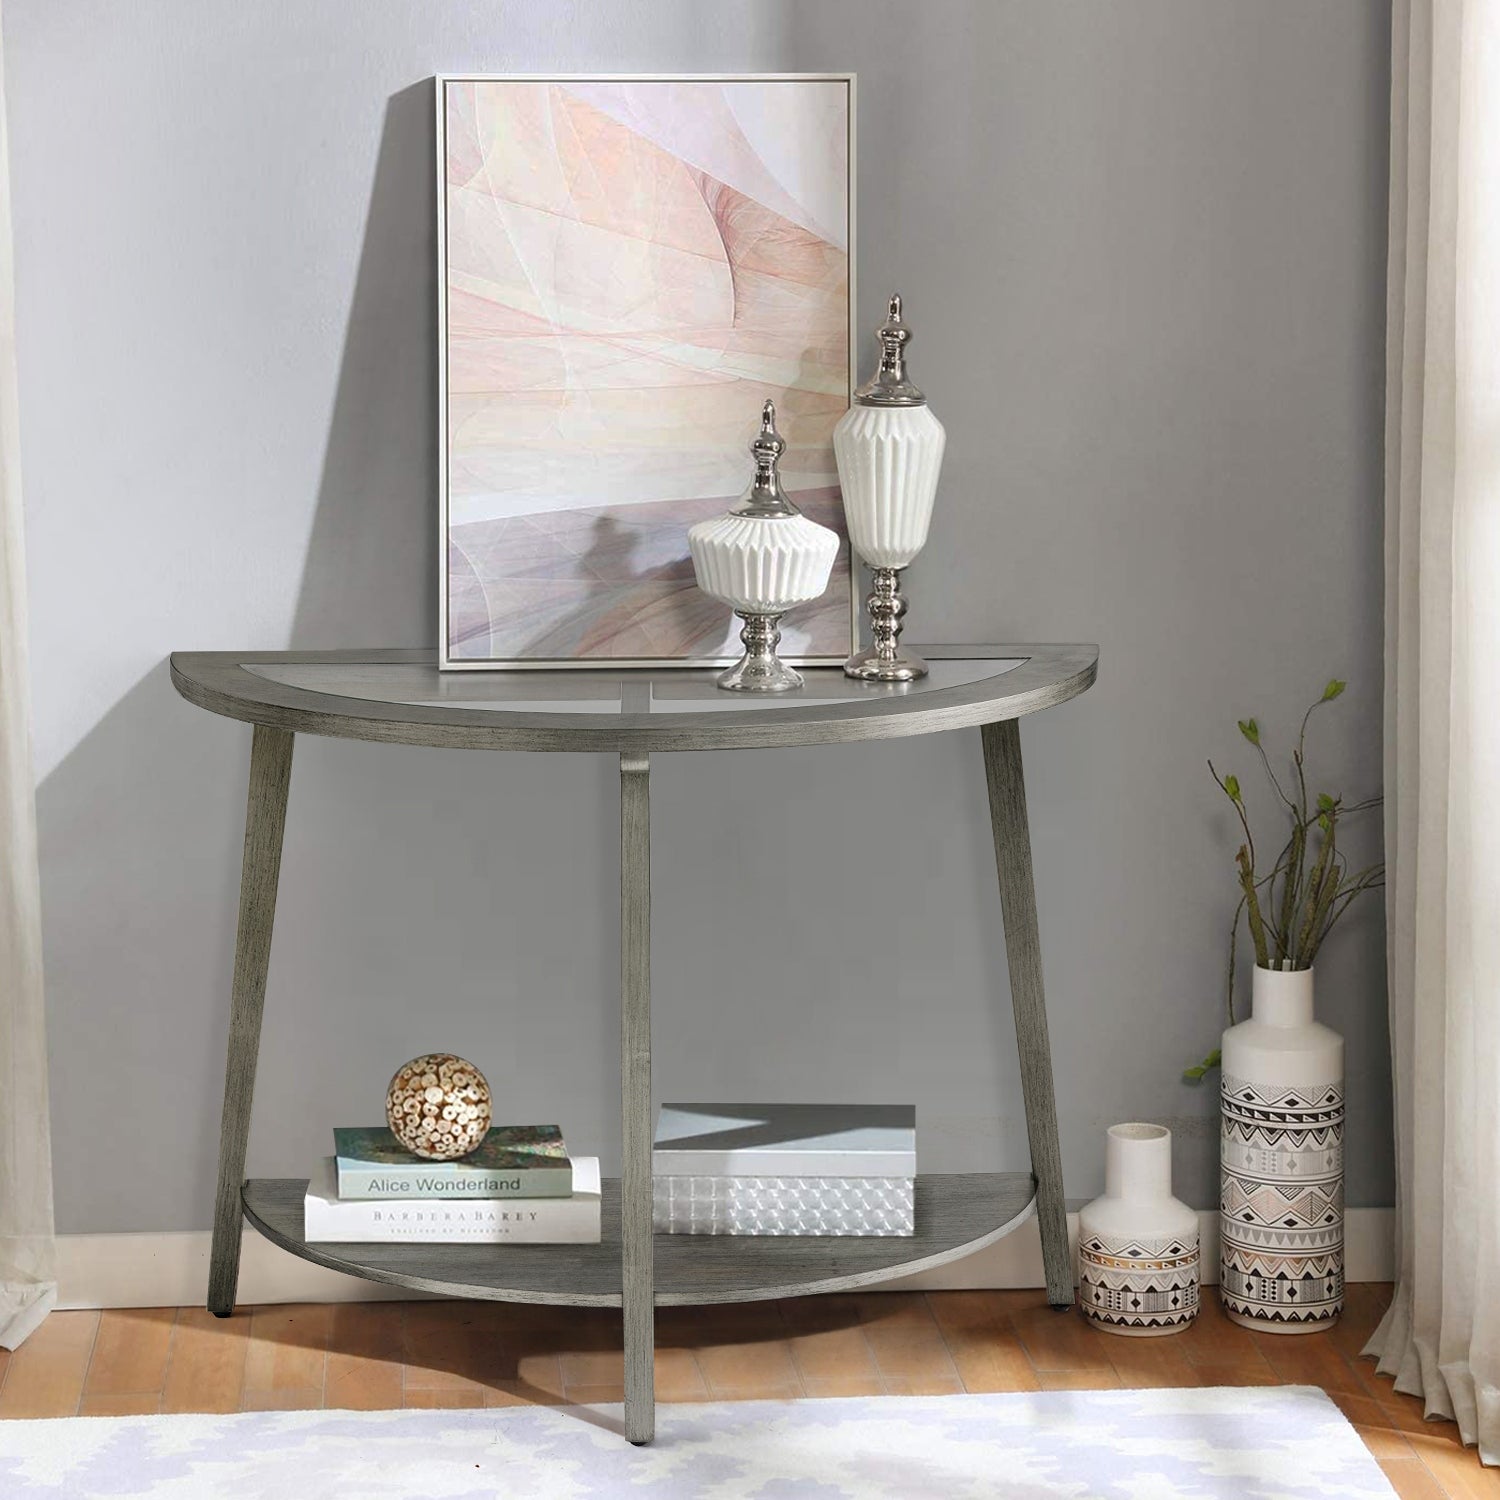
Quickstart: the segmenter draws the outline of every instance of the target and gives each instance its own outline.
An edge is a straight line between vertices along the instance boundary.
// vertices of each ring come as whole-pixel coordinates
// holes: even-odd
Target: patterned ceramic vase
[[[1198,1214],[1171,1195],[1171,1132],[1163,1126],[1141,1123],[1113,1125],[1106,1134],[1106,1192],[1081,1210],[1079,1224],[1080,1287],[1079,1303],[1084,1316],[1106,1332],[1135,1336],[1155,1336],[1181,1331],[1192,1322],[1199,1308],[1200,1260]]]
[[[1222,1045],[1221,1168],[1221,1298],[1226,1311],[1237,1322],[1269,1332],[1302,1333],[1329,1327],[1339,1318],[1343,1303],[1343,1039],[1313,1019],[1313,972],[1255,968],[1251,1018],[1224,1033]]]

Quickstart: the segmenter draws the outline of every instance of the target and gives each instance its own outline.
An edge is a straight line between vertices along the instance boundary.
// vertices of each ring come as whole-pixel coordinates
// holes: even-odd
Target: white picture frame
[[[738,658],[737,623],[726,610],[693,591],[686,544],[686,527],[700,516],[680,513],[696,509],[714,515],[731,505],[753,472],[747,446],[757,427],[761,402],[767,395],[777,399],[783,430],[795,448],[799,429],[799,407],[811,407],[803,425],[817,435],[798,451],[798,457],[832,482],[811,487],[799,498],[796,474],[788,476],[788,487],[815,519],[834,525],[843,540],[828,594],[818,606],[808,606],[816,622],[805,626],[800,640],[798,615],[789,616],[783,626],[785,659],[804,665],[839,665],[854,648],[858,633],[857,568],[845,534],[832,455],[831,426],[850,402],[856,379],[854,257],[856,79],[853,73],[827,72],[804,74],[445,74],[435,77],[439,270],[438,282],[439,456],[439,666],[446,670],[530,670],[690,667],[719,666]],[[726,378],[740,381],[744,391],[709,390],[717,420],[698,449],[684,456],[685,467],[713,475],[717,487],[712,494],[681,501],[624,500],[619,509],[633,518],[654,517],[643,529],[656,556],[665,556],[669,576],[601,582],[595,594],[592,579],[568,578],[561,582],[508,576],[516,566],[516,550],[506,551],[506,535],[519,530],[518,521],[546,528],[571,526],[572,517],[588,517],[597,532],[601,515],[614,522],[613,500],[584,494],[578,503],[569,503],[565,454],[557,471],[548,468],[551,457],[541,442],[524,459],[553,492],[561,489],[564,499],[548,498],[546,511],[514,510],[529,503],[526,495],[502,495],[503,513],[476,521],[471,518],[496,501],[484,494],[475,506],[472,485],[455,499],[455,472],[462,492],[474,472],[472,450],[454,442],[455,425],[465,428],[475,411],[486,431],[492,431],[504,414],[507,395],[482,393],[476,405],[471,369],[455,381],[452,363],[455,330],[465,326],[453,303],[471,301],[464,269],[454,267],[454,239],[467,235],[463,250],[472,260],[476,246],[484,253],[483,235],[490,232],[488,206],[481,200],[476,231],[474,204],[465,200],[456,214],[450,182],[451,153],[460,146],[461,129],[450,129],[450,115],[470,99],[476,116],[481,105],[481,90],[533,85],[533,93],[509,95],[534,116],[538,110],[534,86],[546,86],[549,99],[563,98],[571,112],[581,108],[591,126],[596,111],[604,115],[600,130],[619,150],[621,121],[644,120],[644,129],[665,137],[668,130],[684,128],[680,119],[670,118],[664,123],[650,118],[656,98],[685,98],[680,87],[671,97],[643,91],[652,85],[708,86],[702,97],[708,102],[715,93],[734,102],[732,109],[717,108],[718,117],[729,120],[720,157],[740,148],[734,132],[749,136],[762,129],[769,137],[788,128],[771,106],[792,96],[764,93],[755,99],[734,93],[737,86],[820,85],[817,107],[826,117],[832,99],[837,101],[843,165],[841,179],[835,186],[841,199],[842,223],[832,237],[820,236],[804,222],[793,222],[729,185],[736,211],[747,202],[766,224],[793,226],[779,241],[774,234],[761,236],[789,256],[808,257],[808,242],[814,238],[828,257],[843,253],[842,288],[837,309],[842,345],[842,369],[835,394],[825,369],[812,362],[822,388],[810,392],[804,387],[779,388],[757,368],[747,378],[734,371]],[[517,202],[514,188],[495,190],[485,185],[495,206],[496,234],[509,237],[515,232],[504,226],[508,216],[526,218],[534,206]],[[526,543],[540,553],[540,567],[572,569],[566,541],[554,545],[549,536],[528,537]],[[697,163],[714,159],[715,146],[694,135],[686,149],[695,160],[682,165],[718,190],[724,185]],[[806,221],[801,198],[777,187],[766,169],[767,195]],[[681,187],[676,167],[655,162],[650,154],[663,148],[649,137],[638,149],[675,186]],[[654,473],[631,475],[631,484],[676,483],[667,457]],[[830,272],[820,271],[821,327],[830,327]],[[648,620],[658,633],[650,639],[668,641],[673,650],[633,649],[650,631],[634,622]],[[502,357],[506,333],[497,334],[491,367],[507,377],[512,367]],[[636,417],[656,399],[654,391],[623,387],[635,400]],[[821,187],[824,202],[830,197],[829,169],[824,164],[821,178],[799,186],[811,194]],[[503,451],[481,447],[483,461],[503,473]],[[512,178],[527,180],[525,161],[507,157],[506,170]],[[522,357],[514,363],[520,380],[525,380],[529,346],[516,342]],[[731,282],[737,267],[727,235],[722,241]],[[704,611],[710,607],[724,624],[720,639],[709,639],[716,627]],[[586,244],[581,255],[570,245],[587,274],[594,247]],[[541,644],[518,650],[513,644],[529,631]],[[507,575],[496,581],[478,575],[487,564]],[[560,346],[578,336],[570,325],[555,336]],[[729,432],[740,404],[744,407],[743,431]],[[595,225],[573,223],[578,239],[593,233]],[[532,614],[524,600],[541,596],[544,606]],[[505,598],[523,601],[512,616],[505,613]],[[595,456],[581,449],[580,476]],[[755,174],[755,163],[738,164],[741,177]],[[505,314],[517,320],[534,314],[507,307]],[[612,634],[608,627],[612,608],[622,626]],[[723,388],[726,377],[716,368],[712,385]],[[525,418],[535,422],[536,393],[527,392],[534,398]],[[576,131],[566,139],[577,163]],[[828,434],[826,455],[822,454],[819,439],[825,428]],[[781,158],[796,170],[795,150]],[[680,559],[675,552],[675,529],[681,532]],[[526,120],[518,120],[517,136],[524,136]],[[464,216],[464,228],[454,231],[456,216]],[[699,429],[684,421],[682,431],[696,433]],[[469,88],[467,99],[449,91]],[[609,114],[597,110],[601,101],[610,106]],[[700,113],[715,113],[706,101]],[[554,590],[565,594],[560,601],[550,596]],[[693,126],[696,117],[689,111],[686,123]],[[468,526],[458,541],[454,530]],[[815,351],[826,362],[827,348]],[[527,140],[516,147],[525,156]],[[608,458],[610,438],[602,445]]]

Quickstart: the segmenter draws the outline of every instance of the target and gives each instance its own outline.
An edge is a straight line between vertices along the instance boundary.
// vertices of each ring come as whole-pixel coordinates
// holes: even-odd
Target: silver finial
[[[766,400],[762,410],[762,426],[749,447],[756,464],[756,472],[740,504],[733,509],[732,514],[763,519],[785,518],[801,514],[782,488],[778,462],[788,446],[776,428],[774,401]]]
[[[902,320],[902,299],[898,292],[889,299],[887,320],[875,332],[881,351],[879,364],[875,377],[857,390],[854,399],[856,405],[909,407],[926,405],[926,397],[907,377],[904,361],[904,351],[912,336],[911,331]]]

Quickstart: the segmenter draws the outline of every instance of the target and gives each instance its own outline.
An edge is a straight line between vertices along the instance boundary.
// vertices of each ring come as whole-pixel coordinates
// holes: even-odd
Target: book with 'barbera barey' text
[[[365,1201],[341,1200],[337,1191],[334,1159],[325,1157],[309,1182],[304,1201],[304,1239],[309,1243],[585,1244],[601,1242],[601,1188],[599,1159],[585,1156],[574,1164],[572,1195],[567,1198],[451,1200],[418,1199]]]
[[[491,1127],[476,1151],[457,1161],[429,1161],[406,1150],[387,1127],[334,1129],[338,1197],[346,1201],[437,1199],[567,1198],[574,1190],[574,1173],[560,1129],[556,1125]]]

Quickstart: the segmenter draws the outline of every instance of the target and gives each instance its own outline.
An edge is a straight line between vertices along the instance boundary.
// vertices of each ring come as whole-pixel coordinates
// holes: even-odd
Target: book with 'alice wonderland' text
[[[563,1198],[573,1193],[573,1169],[559,1126],[492,1126],[477,1149],[459,1160],[431,1162],[405,1149],[388,1127],[336,1128],[334,1133],[338,1196],[344,1200]]]

